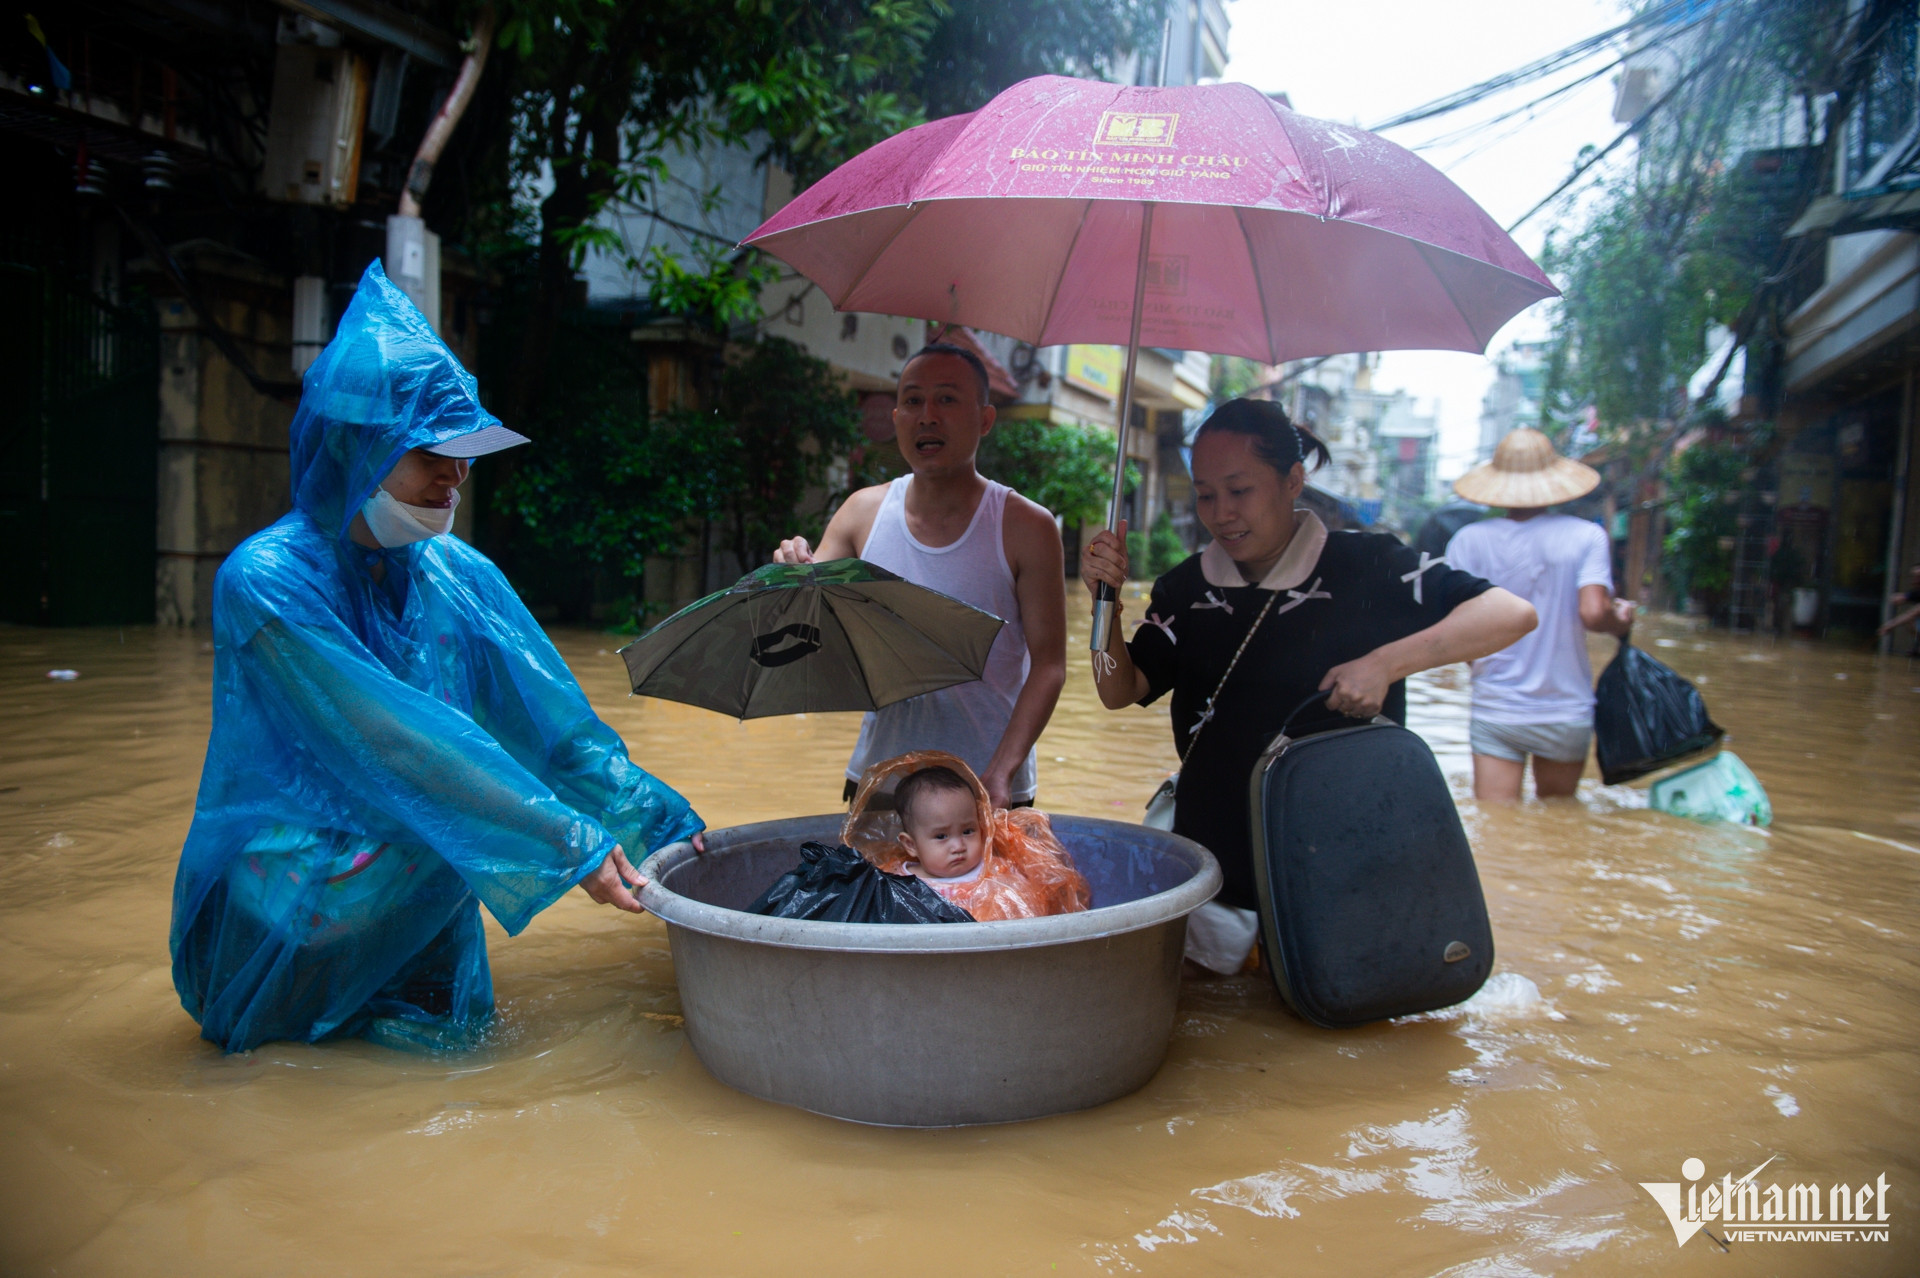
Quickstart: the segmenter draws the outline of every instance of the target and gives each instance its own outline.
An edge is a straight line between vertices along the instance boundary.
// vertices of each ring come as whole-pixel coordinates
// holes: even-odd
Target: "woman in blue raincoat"
[[[471,1041],[491,1015],[493,1000],[479,905],[513,935],[576,884],[598,901],[638,912],[632,861],[703,829],[684,798],[630,761],[620,737],[594,714],[576,680],[494,564],[448,532],[469,458],[526,441],[481,408],[475,382],[376,263],[368,268],[335,338],[308,372],[290,435],[293,511],[234,550],[215,579],[214,723],[194,816],[176,876],[171,943],[175,987],[206,1038],[234,1052],[274,1039],[318,1040],[355,1034],[391,1043],[450,1047]]]

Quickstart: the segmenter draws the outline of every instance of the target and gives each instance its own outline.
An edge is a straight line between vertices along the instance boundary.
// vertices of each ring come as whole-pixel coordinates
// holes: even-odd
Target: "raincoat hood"
[[[387,276],[378,259],[367,268],[331,342],[304,375],[302,399],[290,428],[292,498],[294,507],[310,517],[337,540],[346,540],[352,519],[406,451],[445,443],[501,423],[480,402],[477,382],[431,328],[425,316]]]

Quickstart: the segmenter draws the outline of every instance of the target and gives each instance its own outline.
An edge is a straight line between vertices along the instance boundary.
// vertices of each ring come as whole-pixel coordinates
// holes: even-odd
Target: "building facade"
[[[0,432],[0,621],[43,624],[199,623],[209,619],[213,575],[230,550],[288,509],[288,432],[304,369],[327,339],[363,268],[382,253],[414,150],[462,60],[454,6],[426,1],[401,10],[375,0],[298,7],[259,0],[151,0],[137,4],[44,6],[30,40],[17,17],[0,66],[0,148],[13,188],[0,209],[0,286],[9,328],[0,346],[10,388]],[[478,330],[473,270],[453,259],[438,262],[429,318],[470,363]]]
[[[1823,191],[1788,234],[1820,240],[1818,285],[1785,317],[1783,339],[1753,390],[1778,394],[1772,537],[1786,555],[1773,560],[1783,622],[1810,631],[1869,636],[1894,608],[1890,596],[1906,587],[1907,568],[1920,560],[1920,490],[1914,476],[1916,370],[1920,370],[1920,56],[1920,23],[1911,4],[1890,7],[1890,27],[1874,46],[1872,67],[1849,115]]]

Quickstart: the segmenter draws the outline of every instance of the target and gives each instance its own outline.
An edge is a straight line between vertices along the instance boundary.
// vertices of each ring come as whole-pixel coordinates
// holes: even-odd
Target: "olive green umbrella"
[[[620,650],[636,693],[699,706],[743,719],[806,712],[868,710],[979,678],[1004,620],[855,558],[800,565],[767,565],[732,586],[689,605]]]

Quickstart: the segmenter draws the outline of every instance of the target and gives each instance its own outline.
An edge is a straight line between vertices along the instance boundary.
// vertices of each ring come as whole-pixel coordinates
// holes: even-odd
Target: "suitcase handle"
[[[1297,705],[1285,719],[1278,735],[1292,740],[1290,729],[1300,714],[1316,704],[1326,702],[1331,694],[1331,689],[1324,689],[1314,693]],[[1357,722],[1369,722],[1377,724],[1387,724],[1393,722],[1382,715],[1377,715],[1368,720],[1345,714],[1341,712],[1334,712]]]

